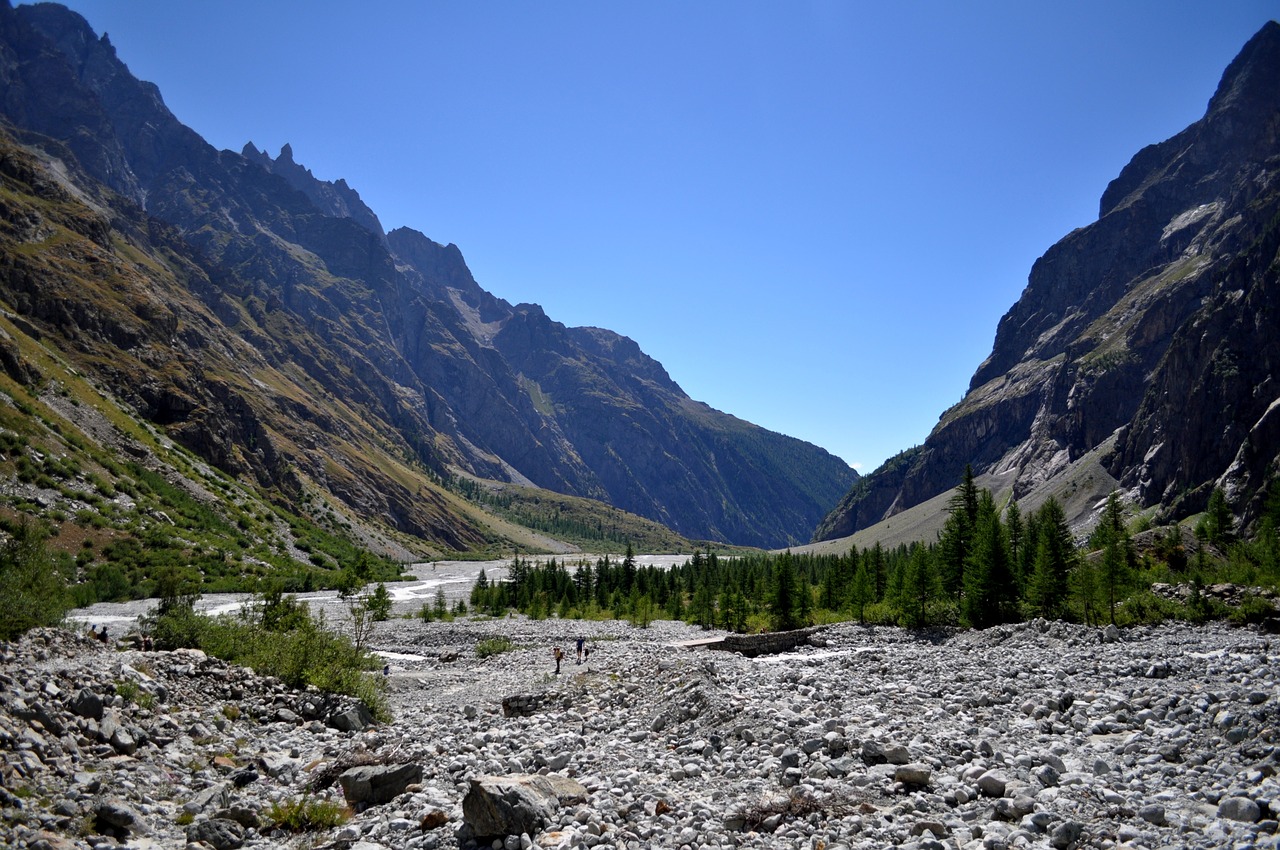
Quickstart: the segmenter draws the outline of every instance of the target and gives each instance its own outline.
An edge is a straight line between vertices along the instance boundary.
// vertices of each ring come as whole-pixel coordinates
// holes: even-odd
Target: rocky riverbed
[[[107,647],[74,633],[42,630],[0,650],[1,845],[15,848],[322,847],[363,850],[471,847],[872,848],[1275,847],[1280,800],[1276,740],[1280,717],[1276,648],[1264,633],[1218,625],[1110,630],[1043,622],[980,631],[922,636],[894,629],[834,625],[797,652],[754,658],[678,646],[709,634],[667,621],[639,630],[622,623],[459,619],[449,624],[403,619],[381,624],[373,639],[388,660],[387,683],[396,721],[370,727],[358,706],[291,689],[193,652],[147,652]],[[352,812],[343,824],[296,834],[272,825],[272,807],[330,801]],[[517,648],[481,659],[478,642],[503,635]],[[593,653],[579,665],[573,642],[580,634]],[[568,651],[557,676],[550,648],[557,643]]]

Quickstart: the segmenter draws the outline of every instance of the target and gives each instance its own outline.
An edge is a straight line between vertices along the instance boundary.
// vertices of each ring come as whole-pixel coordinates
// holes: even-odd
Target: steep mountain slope
[[[1096,498],[1118,481],[1133,502],[1175,519],[1202,510],[1214,485],[1223,486],[1245,520],[1255,515],[1266,481],[1275,474],[1280,425],[1275,411],[1280,392],[1274,380],[1280,360],[1277,259],[1280,242],[1280,26],[1272,21],[1254,37],[1227,69],[1204,117],[1175,137],[1140,151],[1103,194],[1098,222],[1067,235],[1035,263],[1022,296],[999,323],[992,354],[978,367],[965,398],[943,415],[924,444],[902,454],[860,481],[814,533],[817,540],[846,536],[955,487],[966,464],[992,475],[1013,498],[1083,487],[1077,467],[1084,459],[1100,455],[1107,474],[1091,476]],[[1083,499],[1076,520],[1086,524],[1095,499]]]
[[[148,304],[123,337],[100,329],[102,314],[128,325],[93,288],[70,295],[71,313],[57,294],[10,277],[0,292],[12,313],[40,321],[48,345],[93,340],[95,376],[181,443],[224,470],[295,498],[305,477],[358,514],[438,544],[465,550],[485,540],[487,534],[444,502],[431,480],[464,474],[541,487],[600,500],[663,522],[689,537],[775,547],[800,541],[857,476],[841,460],[816,447],[761,429],[694,402],[634,342],[604,330],[564,328],[533,305],[510,305],[481,289],[457,251],[407,229],[384,234],[377,217],[344,182],[320,182],[285,150],[275,159],[248,144],[242,153],[215,150],[170,114],[155,86],[133,79],[105,37],[99,39],[82,18],[53,3],[12,8],[0,5],[0,112],[21,142],[67,176],[68,191],[100,200],[99,259],[119,265],[119,252],[136,250],[147,258],[125,273],[133,302]],[[43,262],[45,245],[32,233],[11,247],[14,253]]]

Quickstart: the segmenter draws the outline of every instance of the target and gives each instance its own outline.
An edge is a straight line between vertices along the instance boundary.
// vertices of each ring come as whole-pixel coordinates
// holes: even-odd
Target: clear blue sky
[[[997,322],[1020,294],[1033,261],[1065,234],[1094,220],[1103,188],[1141,147],[1167,138],[1201,116],[1223,70],[1251,35],[1280,11],[1279,2],[785,2],[417,2],[72,0],[98,32],[106,31],[135,76],[157,83],[173,113],[217,147],[239,150],[247,140],[275,155],[284,142],[321,179],[346,178],[389,228],[405,225],[460,247],[480,285],[511,302],[536,302],[563,324],[603,326],[633,338],[695,398],[754,423],[822,445],[864,472],[924,438],[990,351]]]

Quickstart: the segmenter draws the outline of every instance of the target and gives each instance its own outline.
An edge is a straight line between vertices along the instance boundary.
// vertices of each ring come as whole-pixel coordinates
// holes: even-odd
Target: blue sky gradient
[[[897,451],[922,442],[945,409],[961,398],[977,365],[989,354],[998,318],[1018,299],[1033,261],[1070,230],[1092,222],[1104,187],[1134,154],[1200,118],[1221,74],[1249,37],[1280,10],[1277,2],[751,2],[374,2],[216,2],[73,0],[69,4],[109,37],[136,76],[157,83],[173,113],[217,147],[239,150],[247,140],[275,155],[284,143],[321,179],[346,178],[389,228],[408,226],[460,247],[480,285],[511,302],[537,302],[558,322],[606,327],[635,339],[693,397],[754,423],[822,445],[866,473]]]

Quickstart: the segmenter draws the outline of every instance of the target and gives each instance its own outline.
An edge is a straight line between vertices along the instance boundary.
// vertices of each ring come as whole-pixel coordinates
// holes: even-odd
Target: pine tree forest
[[[1089,539],[1076,542],[1059,503],[1052,498],[1025,516],[1014,501],[998,505],[990,492],[976,487],[969,469],[952,497],[946,523],[935,542],[883,549],[879,545],[842,554],[760,553],[729,557],[701,551],[673,569],[637,565],[630,545],[622,558],[535,561],[518,557],[510,564],[507,580],[489,582],[482,574],[470,597],[473,611],[501,617],[513,609],[533,618],[597,619],[620,618],[645,627],[654,619],[672,619],[735,632],[781,631],[840,621],[919,628],[956,627],[984,628],[1034,618],[1063,619],[1094,625],[1127,625],[1171,619],[1202,620],[1230,613],[1213,607],[1198,591],[1209,583],[1230,581],[1247,585],[1273,584],[1280,575],[1280,486],[1252,542],[1233,539],[1229,522],[1212,513],[1196,529],[1197,544],[1191,557],[1177,526],[1146,535],[1155,542],[1138,555],[1131,536],[1141,519],[1127,520],[1121,500],[1111,494]],[[1155,582],[1191,585],[1190,599],[1180,604],[1150,592]]]

